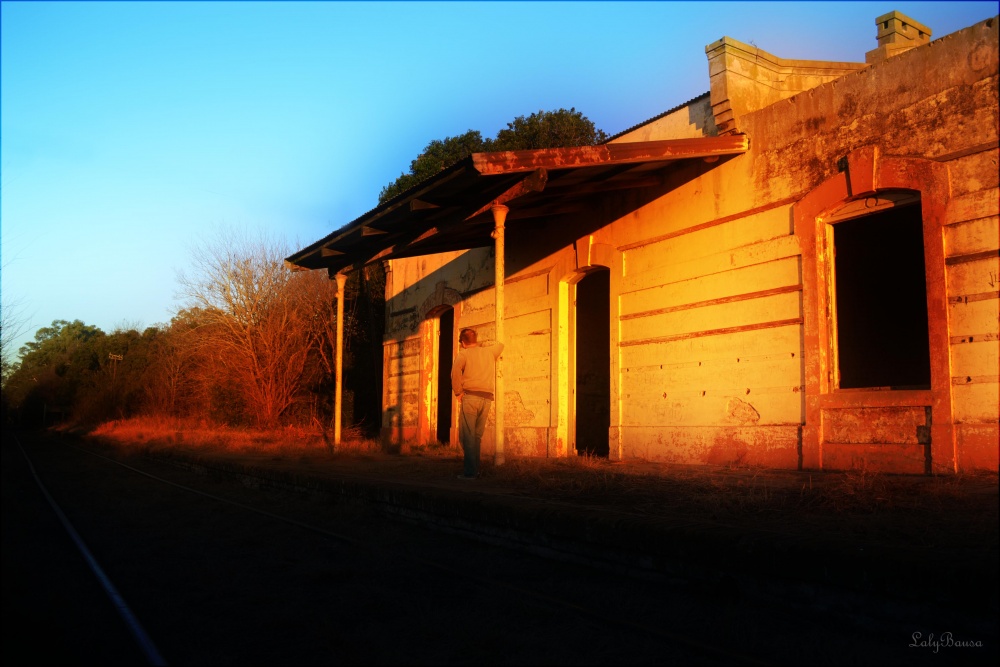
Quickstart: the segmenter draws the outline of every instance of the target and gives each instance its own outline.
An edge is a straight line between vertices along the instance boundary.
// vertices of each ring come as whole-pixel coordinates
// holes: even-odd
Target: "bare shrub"
[[[200,352],[202,363],[212,368],[209,377],[222,378],[224,382],[215,386],[237,393],[244,409],[258,426],[272,428],[299,397],[311,374],[317,371],[311,363],[325,356],[320,354],[330,335],[330,322],[335,320],[335,284],[317,272],[294,273],[283,265],[283,259],[291,250],[287,244],[266,236],[220,230],[211,241],[193,250],[194,274],[179,276],[183,296],[195,322],[188,339]]]

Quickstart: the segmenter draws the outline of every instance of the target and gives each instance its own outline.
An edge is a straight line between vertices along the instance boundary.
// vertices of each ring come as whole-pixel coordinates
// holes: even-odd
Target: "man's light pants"
[[[493,400],[468,394],[463,394],[461,403],[460,428],[460,440],[464,454],[464,475],[468,477],[477,477],[479,472],[481,441],[486,428],[488,417]]]

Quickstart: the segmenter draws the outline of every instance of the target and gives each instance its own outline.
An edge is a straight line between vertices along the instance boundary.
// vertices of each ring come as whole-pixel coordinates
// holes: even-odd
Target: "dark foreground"
[[[91,443],[21,436],[20,441],[50,492],[71,519],[169,663],[179,664],[428,663],[887,664],[993,664],[997,656],[997,478],[949,479],[822,476],[742,470],[673,469],[663,466],[513,461],[472,483],[455,480],[458,464],[453,453],[419,456],[350,456],[315,453],[228,456],[170,449],[124,455]],[[47,507],[10,436],[3,439],[3,656],[6,663],[136,664],[144,657]],[[80,451],[81,446],[122,461],[157,480]]]

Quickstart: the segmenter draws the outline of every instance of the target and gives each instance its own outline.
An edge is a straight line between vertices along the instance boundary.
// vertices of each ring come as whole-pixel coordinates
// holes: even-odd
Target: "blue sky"
[[[0,47],[0,223],[2,227],[2,287],[4,306],[15,305],[27,328],[13,350],[55,319],[80,320],[109,332],[122,324],[147,326],[168,322],[177,307],[177,272],[187,269],[190,250],[220,228],[245,228],[282,237],[295,249],[312,242],[374,207],[381,188],[400,174],[429,141],[475,129],[490,137],[516,116],[573,106],[611,135],[708,91],[706,45],[726,35],[782,57],[863,62],[865,52],[875,48],[875,17],[896,9],[931,28],[935,39],[997,14],[997,2],[698,2],[400,2],[136,2],[3,2]]]

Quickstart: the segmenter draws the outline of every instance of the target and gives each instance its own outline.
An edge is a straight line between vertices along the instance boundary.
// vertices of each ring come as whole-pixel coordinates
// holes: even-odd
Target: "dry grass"
[[[791,519],[807,522],[828,518],[865,523],[915,524],[934,516],[961,532],[971,524],[996,520],[998,475],[990,472],[936,477],[891,475],[864,469],[841,472],[814,473],[763,469],[660,464],[644,462],[611,463],[606,460],[579,457],[564,459],[512,459],[500,468],[485,462],[483,476],[528,494],[558,499],[629,507],[631,511],[655,514],[670,512],[722,521],[772,520],[779,522]]]
[[[832,534],[853,534],[892,538],[924,546],[935,544],[997,545],[998,479],[996,471],[932,477],[891,475],[863,468],[842,472],[813,473],[738,466],[702,466],[633,461],[617,463],[596,457],[532,458],[510,456],[502,467],[484,457],[481,482],[523,495],[570,503],[612,507],[638,514],[671,516],[736,525],[749,525]],[[357,431],[344,430],[341,446],[334,451],[329,434],[320,429],[287,428],[269,432],[238,430],[203,422],[147,418],[104,423],[90,435],[125,452],[210,455],[249,465],[278,466],[297,472],[305,465],[318,472],[319,467],[429,481],[447,479],[460,469],[460,452],[450,447],[422,447],[407,443],[388,452],[375,441],[362,439]]]
[[[131,450],[146,452],[173,450],[235,454],[268,454],[277,456],[334,455],[333,435],[317,428],[287,427],[268,431],[234,428],[201,420],[157,417],[139,417],[102,423],[88,434],[92,437],[126,451]],[[347,429],[342,434],[342,442],[336,449],[340,452],[370,453],[382,451],[377,441],[363,438],[358,430]]]

